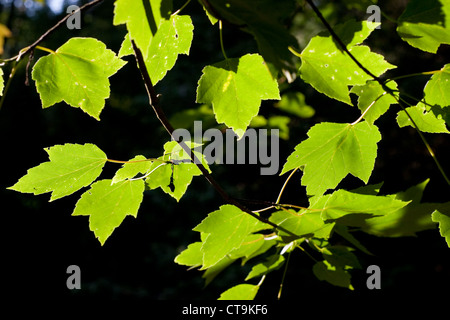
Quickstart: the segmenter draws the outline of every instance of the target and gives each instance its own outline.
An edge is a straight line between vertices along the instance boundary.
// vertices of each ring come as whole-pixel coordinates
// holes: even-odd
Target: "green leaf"
[[[313,237],[328,239],[335,224],[333,223],[325,223],[321,216],[321,211],[314,211],[300,210],[298,213],[293,210],[284,210],[273,213],[270,220],[279,226],[293,233],[299,237]],[[284,237],[290,237],[290,235],[279,229],[278,234]]]
[[[233,259],[235,260],[241,258],[245,259],[244,260],[244,261],[248,260],[255,252],[259,252],[259,249],[264,245],[266,241],[264,241],[264,236],[260,234],[249,234],[243,242],[241,246],[238,248],[232,251],[228,256]],[[267,249],[269,248],[268,246]]]
[[[178,255],[176,257],[174,261],[178,264],[183,265],[194,267],[197,267],[202,265],[202,259],[203,255],[201,251],[202,242],[196,242],[191,244],[188,247]]]
[[[190,17],[174,15],[170,17],[170,20],[166,20],[161,23],[155,36],[151,41],[148,52],[148,55],[145,61],[146,66],[153,84],[154,85],[158,83],[166,74],[168,70],[172,69],[176,61],[179,54],[184,54],[188,55],[193,37],[193,25]]]
[[[144,181],[140,180],[130,181],[122,181],[112,185],[112,180],[101,180],[91,185],[91,188],[83,194],[77,203],[74,211],[72,215],[77,216],[84,215],[89,217],[90,230],[94,232],[99,241],[103,245],[115,229],[120,225],[127,215],[136,216],[141,203],[143,199]]]
[[[3,94],[4,85],[3,72],[2,68],[0,68],[0,96],[4,95]]]
[[[359,86],[354,86],[350,92],[358,95],[358,108],[364,113],[369,106],[371,108],[365,113],[363,118],[371,124],[372,124],[382,115],[389,109],[390,105],[398,103],[394,97],[387,93],[379,83],[375,81],[368,81],[365,85]],[[397,90],[397,85],[393,80],[386,85],[393,90]]]
[[[220,209],[211,213],[199,224],[192,230],[204,233],[208,236],[204,241],[201,249],[203,253],[203,265],[202,269],[206,269],[214,265],[224,258],[228,254],[242,245],[249,234],[269,228],[269,225],[263,223],[247,214],[236,207],[231,205],[222,205]]]
[[[308,195],[318,195],[323,194],[326,190],[335,188],[342,179],[349,173],[367,183],[373,169],[375,160],[377,153],[377,142],[382,139],[377,127],[366,122],[360,122],[355,125],[323,122],[312,127],[308,132],[309,138],[297,145],[294,152],[289,156],[282,170],[281,175],[293,169],[304,166],[303,172],[302,183],[306,188]]]
[[[235,259],[233,259],[228,256],[226,256],[216,264],[213,266],[207,269],[202,276],[205,280],[205,286],[209,285],[217,276],[234,262],[235,262]]]
[[[435,228],[435,223],[431,220],[431,215],[436,209],[443,213],[450,213],[450,202],[444,203],[421,203],[422,194],[424,189],[428,182],[426,179],[425,181],[404,191],[388,196],[394,199],[405,201],[410,201],[407,206],[381,216],[368,219],[363,221],[361,225],[361,230],[367,233],[378,236],[387,237],[416,236],[416,232]]]
[[[132,159],[130,159],[128,163],[123,164],[122,168],[117,171],[112,180],[113,184],[121,181],[133,178],[139,173],[146,174],[150,169],[152,162],[147,159],[142,155],[138,155]]]
[[[131,41],[129,33],[127,33],[123,41],[119,50],[118,57],[121,58],[125,56],[132,55],[134,54],[134,52]]]
[[[243,136],[253,117],[257,115],[259,111],[261,100],[274,99],[280,99],[277,81],[272,75],[261,56],[254,54],[248,54],[240,58],[234,58],[228,59],[210,66],[206,66],[203,70],[203,74],[199,81],[197,91],[197,102],[202,103],[212,104],[216,119],[218,123],[223,123],[234,130],[239,137]]]
[[[423,103],[419,103],[417,106],[409,107],[404,110],[398,111],[397,122],[399,127],[414,126],[410,118],[411,117],[419,130],[423,132],[436,133],[450,133],[446,127],[446,123],[444,119],[442,119],[442,115],[437,115],[432,111],[427,110],[427,107]],[[409,118],[407,114],[409,114]]]
[[[186,191],[194,176],[202,175],[196,164],[181,161],[190,159],[186,152],[180,147],[176,141],[169,141],[164,146],[164,156],[157,158],[162,161],[154,161],[148,170],[150,174],[145,181],[147,186],[151,189],[155,189],[159,187],[166,193],[179,201]],[[209,172],[210,170],[203,155],[196,151],[192,151],[202,163]],[[166,163],[168,161],[175,161],[177,164]],[[196,146],[192,143],[191,148]]]
[[[64,101],[73,107],[79,107],[85,112],[99,121],[99,116],[105,104],[105,99],[109,97],[110,93],[110,84],[108,78],[117,72],[126,62],[116,57],[114,52],[106,48],[105,44],[93,38],[72,38],[54,52],[39,59],[33,68],[32,77],[36,82],[37,90],[39,92],[43,108],[47,108],[59,102]]]
[[[337,245],[335,246],[325,247],[322,252],[325,260],[334,266],[341,267],[346,270],[349,269],[360,269],[362,268],[356,256],[351,252],[355,249],[345,246]]]
[[[371,216],[362,218],[369,218],[373,215],[377,216],[386,215],[399,209],[404,207],[409,203],[389,197],[359,194],[340,189],[330,195],[326,195],[320,198],[313,204],[309,208],[312,212],[319,211],[323,220],[335,220],[351,214],[357,214],[369,215]]]
[[[446,107],[450,107],[450,64],[446,64],[441,70],[433,74],[430,79],[427,83],[424,89],[425,99],[426,103],[433,106],[437,105],[443,108]]]
[[[440,233],[442,237],[445,237],[448,246],[450,249],[450,215],[449,213],[445,214],[438,211],[434,211],[432,215],[432,220],[435,222],[439,223],[439,227]]]
[[[170,13],[172,10],[172,1],[168,0],[116,0],[115,3],[113,24],[115,25],[126,24],[131,40],[132,38],[136,43],[137,47],[141,50],[144,57],[148,56],[150,42],[157,32],[158,28],[163,21],[170,18]]]
[[[372,78],[362,70],[358,68],[354,61],[336,44],[331,35],[327,32],[323,32],[312,38],[307,46],[300,55],[302,63],[299,71],[301,78],[312,86],[318,91],[330,97],[351,105],[348,86],[357,85],[363,85]],[[370,51],[369,47],[360,45],[379,24],[365,21],[357,22],[353,20],[348,20],[345,24],[334,27],[336,33],[343,41],[346,44],[347,48],[358,61],[376,76],[379,76],[389,69],[396,68],[384,60],[383,56]]]
[[[50,201],[58,199],[71,194],[92,183],[100,174],[107,159],[105,153],[96,146],[92,144],[86,144],[82,145],[76,144],[67,144],[63,145],[56,145],[52,147],[44,149],[49,155],[49,162],[45,162],[35,167],[28,170],[27,174],[20,179],[17,183],[8,189],[26,193],[32,193],[36,195],[45,193],[52,192]]]
[[[284,263],[285,259],[282,255],[276,254],[267,258],[265,262],[260,263],[254,266],[253,267],[251,271],[244,280],[246,281],[255,277],[259,277],[267,274],[271,272],[279,269]]]
[[[259,286],[255,285],[247,284],[240,284],[238,285],[233,287],[227,290],[221,294],[218,300],[253,300],[255,297],[259,289]]]
[[[348,227],[340,224],[339,224],[335,227],[334,231],[341,236],[350,243],[356,248],[369,255],[373,255],[367,248],[360,243],[360,241],[355,238],[352,233],[349,232]]]
[[[351,284],[351,277],[349,273],[341,267],[337,267],[331,264],[326,260],[315,263],[313,267],[313,272],[318,279],[322,281],[326,281],[336,286],[344,287],[353,290],[353,286]]]
[[[450,0],[430,0],[426,1],[420,0],[411,0],[402,15],[399,17],[397,31],[401,38],[412,46],[424,51],[435,53],[441,44],[450,44]]]

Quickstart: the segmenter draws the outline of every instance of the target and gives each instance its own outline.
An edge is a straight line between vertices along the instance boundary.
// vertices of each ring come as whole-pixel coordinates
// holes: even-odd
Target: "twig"
[[[89,2],[75,10],[71,13],[68,14],[63,18],[57,22],[54,26],[49,29],[37,39],[34,43],[27,47],[23,53],[21,55],[23,56],[29,53],[52,33],[57,29],[64,23],[73,15],[77,13],[90,8],[100,3],[105,0],[94,0],[90,2]]]

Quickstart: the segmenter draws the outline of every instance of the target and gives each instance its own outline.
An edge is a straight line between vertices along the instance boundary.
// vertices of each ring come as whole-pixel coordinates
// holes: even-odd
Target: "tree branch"
[[[66,16],[57,22],[54,26],[49,29],[43,34],[33,43],[29,46],[21,50],[19,54],[11,58],[2,60],[2,61],[6,61],[19,60],[24,56],[31,52],[37,46],[42,42],[51,34],[70,18],[73,15],[77,13],[88,9],[104,1],[105,0],[94,0],[88,3],[87,3],[71,13],[66,15]]]

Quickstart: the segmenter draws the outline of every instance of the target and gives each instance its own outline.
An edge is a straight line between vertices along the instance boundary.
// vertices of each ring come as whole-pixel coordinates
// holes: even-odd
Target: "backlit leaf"
[[[335,266],[331,264],[326,260],[322,261],[318,261],[313,267],[313,272],[319,280],[328,282],[336,286],[344,287],[353,290],[353,286],[351,284],[351,277],[347,270],[344,270],[344,268]]]
[[[433,212],[437,210],[445,214],[450,214],[450,202],[444,203],[421,203],[422,193],[428,181],[423,182],[404,191],[388,196],[404,201],[411,201],[404,207],[384,215],[364,220],[361,225],[361,230],[370,234],[383,237],[393,237],[416,236],[416,232],[435,228],[436,226],[431,217]]]
[[[190,162],[190,156],[180,147],[176,141],[169,141],[164,146],[164,155],[158,158],[161,161],[154,161],[147,171],[151,174],[146,179],[146,185],[151,189],[155,189],[159,187],[166,193],[179,201],[186,191],[194,176],[199,176],[201,173],[196,164]],[[203,155],[196,151],[194,153],[208,171],[209,168]],[[174,160],[176,164],[169,163]]]
[[[390,105],[398,103],[394,97],[387,93],[379,83],[375,81],[368,81],[365,85],[359,86],[354,86],[350,92],[358,95],[358,107],[363,114],[367,108],[371,108],[365,113],[363,118],[371,124],[372,124],[382,115],[389,109]],[[397,90],[397,84],[392,81],[386,85],[393,90]]]
[[[52,147],[44,149],[48,154],[50,161],[42,163],[36,167],[29,169],[26,175],[21,178],[18,182],[8,189],[26,193],[32,193],[36,195],[45,193],[52,192],[50,201],[58,199],[71,194],[92,183],[100,174],[107,159],[105,153],[96,146],[92,144],[86,144],[82,145],[76,144],[67,144],[63,145],[56,145]]]
[[[284,263],[285,259],[282,255],[276,254],[267,258],[265,261],[254,266],[253,267],[251,271],[247,276],[245,279],[246,281],[255,277],[259,277],[269,273],[269,272],[274,271],[280,268]]]
[[[199,224],[192,230],[204,233],[208,236],[204,241],[201,249],[203,253],[203,265],[202,269],[206,269],[214,265],[224,258],[226,255],[242,245],[249,234],[265,229],[268,229],[270,226],[261,222],[234,206],[230,205],[222,205],[220,209],[211,213]]]
[[[281,175],[293,169],[305,166],[303,170],[302,185],[306,186],[308,195],[316,195],[323,194],[326,190],[335,188],[341,180],[349,174],[351,174],[367,183],[373,169],[377,151],[377,142],[382,139],[377,127],[366,122],[360,122],[355,125],[335,123],[327,123],[323,122],[312,127],[308,132],[309,138],[297,145],[294,152],[289,156],[284,166]]]
[[[335,223],[325,223],[321,216],[321,211],[314,211],[300,210],[298,213],[293,210],[284,210],[273,213],[270,220],[279,226],[293,233],[299,237],[313,236],[320,238],[328,239]],[[278,234],[287,238],[290,235],[279,229]]]
[[[397,31],[401,38],[412,46],[427,52],[436,53],[441,44],[450,44],[450,0],[411,0],[402,15],[399,17]]]
[[[144,184],[144,180],[127,181],[123,181],[113,184],[111,180],[101,180],[91,185],[91,188],[83,194],[77,203],[74,211],[71,215],[78,216],[82,215],[89,216],[89,226],[102,245],[103,245],[115,229],[120,225],[127,215],[136,216],[141,203],[143,199]]]
[[[424,89],[425,98],[425,102],[430,105],[433,106],[437,105],[441,107],[450,107],[450,64],[446,64],[442,69],[432,75],[430,79],[427,83]]]
[[[343,51],[328,32],[323,32],[312,38],[307,46],[300,55],[302,63],[299,71],[301,78],[312,86],[318,91],[330,97],[351,105],[348,86],[357,85],[364,85],[367,80],[372,80],[371,76],[367,74],[357,66],[353,60]],[[360,45],[379,24],[364,21],[359,23],[349,19],[345,24],[334,27],[336,33],[343,41],[347,48],[358,61],[376,76],[379,76],[389,69],[396,68],[384,60],[383,56],[370,51],[369,47]]]
[[[93,38],[72,38],[54,52],[39,59],[33,68],[32,77],[36,82],[37,91],[39,92],[43,108],[47,108],[59,102],[64,101],[72,107],[78,107],[99,121],[99,116],[105,104],[105,99],[109,97],[110,93],[110,84],[108,78],[117,72],[126,62],[118,58],[113,51],[106,48],[105,44]]]
[[[174,66],[179,54],[189,54],[190,47],[193,37],[193,27],[191,19],[189,16],[181,16],[175,15],[170,17],[170,20],[164,20],[160,25],[157,32],[151,41],[148,52],[148,55],[145,61],[146,66],[153,84],[154,85],[160,81],[170,69]]]
[[[436,133],[450,133],[447,128],[445,121],[440,114],[436,115],[433,111],[427,110],[427,107],[423,103],[419,103],[417,106],[407,108],[398,112],[397,121],[399,127],[412,126],[414,125],[410,118],[411,117],[419,130],[423,132]]]
[[[439,228],[441,236],[445,238],[446,241],[449,248],[450,248],[450,213],[442,213],[438,211],[434,211],[432,215],[432,220],[439,223]]]
[[[123,164],[122,168],[117,171],[112,180],[113,184],[124,180],[134,178],[138,173],[144,174],[148,172],[151,166],[152,162],[147,160],[144,156],[139,155],[131,159],[130,159],[128,163]]]
[[[223,123],[234,130],[239,137],[243,136],[253,117],[257,116],[261,104],[261,100],[274,99],[280,99],[277,81],[272,75],[261,56],[254,54],[248,54],[240,58],[231,58],[204,68],[202,77],[200,78],[197,90],[197,102],[212,104],[216,119],[218,123]]]
[[[319,211],[323,220],[335,220],[351,214],[364,214],[372,215],[378,216],[381,215],[386,215],[399,209],[404,207],[409,203],[386,196],[379,196],[359,194],[340,189],[330,195],[326,195],[320,198],[313,204],[309,208],[312,212]],[[306,215],[310,213],[305,213]]]
[[[150,42],[155,35],[162,21],[169,19],[170,13],[172,10],[172,0],[116,0],[115,3],[113,24],[115,25],[126,24],[131,40],[132,38],[136,43],[137,47],[141,50],[144,57],[148,56]]]
[[[238,285],[233,287],[227,290],[221,294],[218,300],[253,300],[258,292],[259,286],[248,284],[240,284]]]

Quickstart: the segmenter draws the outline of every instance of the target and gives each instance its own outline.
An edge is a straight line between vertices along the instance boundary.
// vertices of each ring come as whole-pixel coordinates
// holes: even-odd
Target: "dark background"
[[[215,299],[226,289],[243,281],[250,267],[234,265],[221,274],[206,289],[200,272],[175,264],[173,260],[188,244],[199,240],[196,232],[191,231],[208,213],[217,209],[224,202],[204,178],[196,177],[179,203],[160,190],[146,192],[137,218],[127,217],[102,247],[89,229],[87,217],[71,217],[72,210],[82,191],[51,203],[49,194],[37,196],[5,190],[25,174],[28,169],[48,160],[43,148],[57,144],[72,143],[95,143],[111,158],[126,160],[136,155],[159,156],[168,138],[148,105],[147,96],[133,57],[124,57],[129,63],[111,78],[111,98],[107,100],[99,122],[79,110],[61,103],[42,111],[40,100],[33,83],[29,86],[24,85],[26,59],[21,63],[8,91],[0,115],[0,183],[2,288],[12,300],[28,301],[47,300],[77,301],[81,299],[134,300]],[[391,239],[378,238],[361,233],[356,236],[375,256],[357,253],[363,268],[352,273],[353,292],[317,280],[311,270],[314,261],[297,251],[292,254],[283,290],[283,300],[321,300],[330,296],[337,300],[354,299],[384,301],[407,294],[422,297],[442,294],[450,283],[449,249],[437,229],[418,233],[418,237]],[[382,193],[394,193],[431,178],[422,200],[429,202],[449,202],[449,189],[413,128],[399,129],[395,121],[397,105],[376,122],[382,133],[376,165],[370,183],[384,182]],[[161,103],[169,117],[184,109],[195,107],[195,89],[203,66],[222,60],[217,27],[211,27],[200,5],[194,0],[183,12],[192,16],[195,27],[190,57],[180,56],[176,66],[156,88],[162,95]],[[398,68],[390,72],[390,76],[439,69],[449,61],[450,51],[448,46],[442,46],[436,56],[411,48],[398,37],[393,23],[383,19],[382,29],[373,33],[367,42],[373,50],[382,54]],[[308,119],[292,118],[290,124],[290,141],[281,141],[280,167],[312,125],[320,121],[349,122],[359,117],[357,110],[321,95],[297,79],[292,88],[304,93],[308,104],[315,108],[315,116]],[[230,194],[241,198],[275,200],[285,180],[284,176],[259,176],[259,166],[220,165],[212,167],[214,176]],[[24,6],[11,10],[11,4],[2,0],[0,21],[11,29],[15,36],[6,42],[4,58],[15,55],[20,49],[31,43],[62,17],[46,9],[24,11]],[[63,27],[41,44],[54,50],[73,36],[96,37],[117,53],[125,32],[124,26],[112,27],[113,1],[108,0],[83,15],[81,30],[70,30]],[[237,56],[257,50],[251,37],[232,26],[225,26],[224,37],[228,56]],[[323,28],[309,11],[302,20],[293,23],[302,49],[308,38]],[[346,9],[337,0],[322,8],[332,24],[351,16],[362,19],[366,17],[364,12]],[[426,135],[446,171],[450,173],[449,160],[450,141],[446,135]],[[282,276],[281,270],[269,275],[256,298],[275,300]],[[286,202],[304,204],[306,199],[298,174],[288,186],[283,196]],[[371,264],[380,266],[382,274],[382,290],[372,291],[367,289],[365,268]],[[81,267],[82,289],[70,291],[66,288],[67,267],[73,264]],[[400,81],[400,88],[420,98],[427,76]],[[398,17],[404,8],[405,1],[380,2],[380,7],[391,16]],[[101,177],[111,178],[118,166],[107,164]],[[359,181],[348,176],[340,186],[345,187],[361,186]],[[269,115],[277,112],[270,103],[263,103],[261,114]],[[174,8],[179,8],[184,2],[174,0]],[[36,50],[34,62],[43,54]],[[4,70],[6,80],[10,70],[8,65]]]

